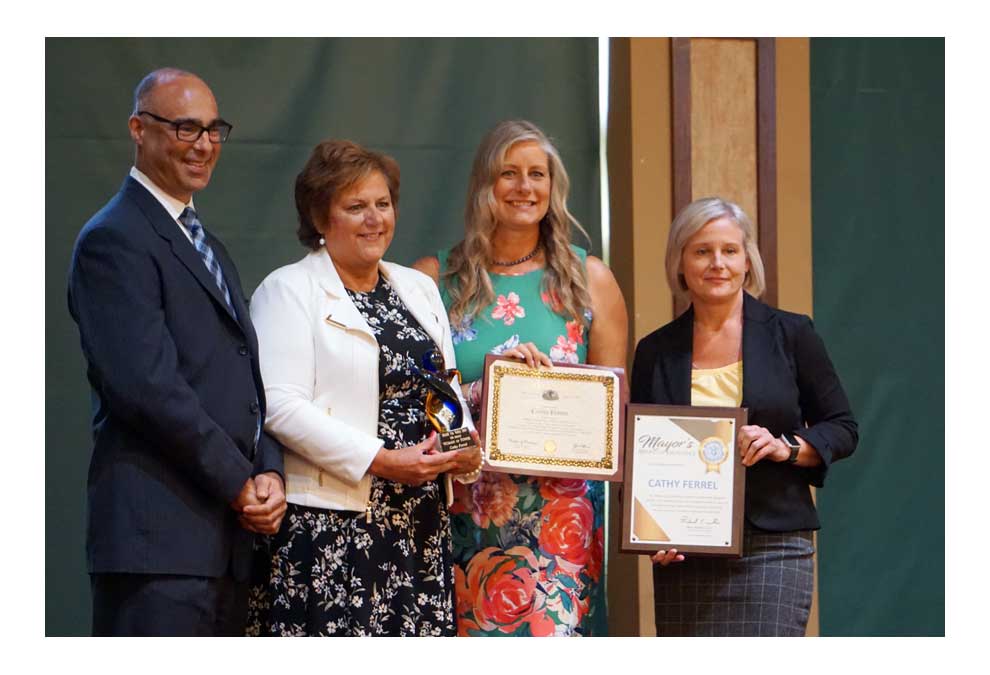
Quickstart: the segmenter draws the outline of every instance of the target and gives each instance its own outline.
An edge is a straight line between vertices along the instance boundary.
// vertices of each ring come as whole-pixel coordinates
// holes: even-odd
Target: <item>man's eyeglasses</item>
[[[210,141],[214,143],[225,143],[232,129],[232,125],[225,121],[218,120],[208,127],[204,127],[190,120],[175,121],[154,114],[150,112],[141,110],[137,115],[146,115],[164,124],[168,124],[174,128],[178,140],[185,142],[196,142],[205,131]]]

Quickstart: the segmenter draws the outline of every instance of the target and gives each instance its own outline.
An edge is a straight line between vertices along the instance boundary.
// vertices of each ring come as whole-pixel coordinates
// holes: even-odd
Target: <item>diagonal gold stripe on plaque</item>
[[[633,534],[639,539],[643,541],[670,541],[670,537],[656,521],[639,500],[634,498]]]
[[[733,447],[732,429],[733,425],[731,420],[719,420],[715,422],[707,419],[691,418],[679,418],[671,417],[670,421],[696,439],[699,443],[706,438],[713,436],[720,438],[726,445],[727,449]]]

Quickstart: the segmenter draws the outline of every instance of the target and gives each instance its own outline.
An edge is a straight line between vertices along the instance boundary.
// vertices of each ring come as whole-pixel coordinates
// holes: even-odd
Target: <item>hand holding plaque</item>
[[[469,430],[464,427],[464,414],[463,405],[455,389],[460,384],[460,372],[455,369],[446,369],[443,356],[438,349],[434,348],[427,351],[422,355],[421,364],[411,364],[413,371],[424,380],[428,388],[425,406],[426,417],[431,426],[438,432],[439,438],[438,445],[441,452],[461,450],[475,445]]]

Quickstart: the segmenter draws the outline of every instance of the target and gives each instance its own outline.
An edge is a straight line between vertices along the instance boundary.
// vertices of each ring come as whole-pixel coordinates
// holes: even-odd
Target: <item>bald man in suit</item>
[[[247,580],[254,537],[277,531],[285,508],[281,447],[261,429],[266,409],[256,338],[237,272],[223,245],[204,229],[193,204],[193,195],[206,187],[232,126],[220,118],[213,92],[197,75],[168,67],[152,72],[138,84],[128,130],[136,148],[135,163],[120,190],[82,229],[75,246],[69,275],[68,306],[78,326],[93,396],[93,449],[88,479],[87,564],[91,579],[94,635],[243,635],[246,618]]]

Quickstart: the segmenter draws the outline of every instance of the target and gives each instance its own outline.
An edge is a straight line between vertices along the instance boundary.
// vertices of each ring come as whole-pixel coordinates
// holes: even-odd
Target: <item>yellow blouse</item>
[[[739,407],[742,399],[742,373],[743,361],[739,361],[719,368],[709,369],[691,369],[691,405],[698,406]]]

